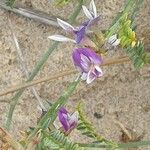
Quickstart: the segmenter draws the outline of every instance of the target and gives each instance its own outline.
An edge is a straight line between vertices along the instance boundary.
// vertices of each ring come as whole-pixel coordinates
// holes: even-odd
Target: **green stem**
[[[50,55],[58,46],[59,42],[55,42],[48,50],[43,56],[39,62],[37,64],[31,73],[28,79],[27,78],[27,82],[32,81],[37,74],[43,66],[45,62],[46,62]],[[24,88],[20,90],[13,96],[13,98],[11,100],[10,106],[6,122],[5,127],[8,130],[10,130],[10,127],[11,123],[14,110],[17,104],[19,99],[23,92],[24,92],[25,88]],[[80,11],[82,7],[83,0],[79,0],[79,4],[75,10],[74,12],[69,19],[70,23],[74,23],[76,18],[80,12]]]
[[[75,11],[69,18],[69,21],[71,24],[74,23],[79,13],[82,8],[83,2],[83,0],[78,0],[78,4],[79,3],[76,10]]]
[[[54,122],[57,116],[57,112],[59,109],[61,107],[66,103],[69,97],[73,92],[76,88],[80,81],[80,77],[78,80],[70,84],[68,88],[64,92],[58,99],[50,108],[46,114],[42,117],[37,126],[31,134],[29,135],[28,140],[29,141],[33,138],[40,129],[44,129],[43,130],[47,128],[48,128],[48,126]]]
[[[141,141],[137,142],[133,142],[125,143],[118,144],[118,147],[115,149],[125,149],[137,147],[142,146],[146,146],[150,145],[150,141]],[[110,146],[108,145],[97,144],[93,143],[89,144],[77,143],[80,147],[95,148],[110,148]]]

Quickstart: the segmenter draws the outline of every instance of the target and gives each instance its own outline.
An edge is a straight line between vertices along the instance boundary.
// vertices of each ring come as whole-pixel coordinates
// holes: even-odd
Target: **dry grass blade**
[[[19,85],[12,87],[8,88],[8,90],[6,90],[0,93],[0,96],[2,96],[16,91],[20,89],[29,87],[40,83],[48,81],[53,81],[51,80],[57,79],[61,77],[67,76],[72,74],[79,73],[75,70],[69,70],[65,71],[61,73],[59,73],[53,76],[54,75],[46,77],[36,80],[26,83],[22,84],[23,85]],[[129,62],[129,59],[126,57],[121,58],[120,56],[120,58],[116,58],[115,60],[115,58],[111,60],[106,61],[102,66],[106,66],[111,65],[118,64],[122,63]]]
[[[21,50],[16,36],[13,29],[13,25],[10,19],[10,18],[9,16],[8,21],[9,25],[12,35],[14,42],[18,55],[21,66],[21,68],[22,68],[24,73],[25,73],[26,78],[28,78],[29,73],[27,69],[26,63],[22,53],[22,50]],[[46,110],[46,108],[45,108],[39,95],[38,94],[38,93],[34,87],[31,87],[31,89],[35,97],[38,101],[39,105],[41,108],[41,109]]]
[[[40,79],[29,82],[24,84],[15,86],[10,88],[2,93],[0,93],[0,97],[1,96],[11,93],[20,89],[29,87],[43,82],[55,80],[53,79],[59,79],[57,78],[65,76],[75,73],[77,73],[76,70],[68,70],[70,71],[66,71],[62,73],[60,73],[54,76],[45,77]]]
[[[0,2],[0,8],[2,8],[8,11],[10,11],[20,15],[34,20],[45,24],[48,25],[53,25],[51,26],[59,27],[56,20],[57,17],[52,16],[51,18],[50,15],[44,13],[39,11],[35,11],[19,7],[17,7],[11,8]]]

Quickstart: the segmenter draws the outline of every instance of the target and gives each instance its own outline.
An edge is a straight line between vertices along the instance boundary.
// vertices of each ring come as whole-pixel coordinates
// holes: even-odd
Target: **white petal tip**
[[[82,8],[84,12],[84,14],[88,17],[86,18],[93,19],[93,17],[90,12],[87,8],[87,7],[83,5]]]
[[[61,26],[64,30],[68,31],[70,31],[74,30],[74,27],[68,23],[58,18],[57,17],[57,21],[60,27]]]
[[[55,41],[64,42],[71,42],[76,43],[76,41],[72,39],[66,37],[62,35],[51,35],[53,36],[49,36],[48,38]]]

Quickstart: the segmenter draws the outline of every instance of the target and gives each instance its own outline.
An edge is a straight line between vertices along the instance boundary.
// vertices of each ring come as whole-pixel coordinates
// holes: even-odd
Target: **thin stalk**
[[[31,73],[28,79],[27,78],[27,82],[32,81],[37,74],[43,66],[45,62],[46,62],[50,55],[58,46],[59,42],[54,42],[56,43],[52,44],[52,47],[51,45],[46,53],[45,53],[41,59],[37,64]],[[13,96],[13,97],[11,101],[9,110],[6,122],[5,127],[7,130],[10,130],[10,127],[11,123],[14,110],[19,99],[23,92],[24,92],[25,88],[24,88],[20,90]],[[75,10],[71,18],[69,19],[70,23],[74,23],[76,18],[77,17],[82,7],[82,1],[84,0],[80,0],[79,3],[79,4]],[[75,15],[76,17],[74,17]]]
[[[9,27],[11,31],[15,47],[16,47],[16,51],[17,51],[21,67],[26,77],[27,79],[29,75],[29,73],[27,67],[26,62],[23,56],[22,50],[21,49],[17,38],[14,31],[13,26],[11,19],[8,19],[9,25]],[[46,111],[46,109],[37,91],[34,87],[31,87],[31,90],[33,94],[37,100],[40,107],[42,109]]]
[[[0,8],[4,9],[8,11],[10,11],[19,15],[29,18],[42,23],[47,24],[45,25],[50,25],[55,27],[59,27],[59,26],[57,22],[57,17],[58,17],[60,16],[55,16],[47,14],[43,12],[41,12],[37,10],[32,10],[25,8],[20,7],[16,7],[10,8],[12,7],[7,6],[4,4],[0,2]]]
[[[33,70],[31,74],[27,80],[27,82],[32,81],[35,76],[36,76],[39,71],[43,66],[44,64],[47,60],[49,56],[53,51],[53,50],[57,48],[58,44],[58,42],[55,42],[48,50],[44,55],[41,60],[40,60],[36,66]],[[23,92],[24,92],[25,88],[24,88],[20,90],[13,96],[12,100],[11,98],[10,106],[8,114],[7,119],[5,126],[6,129],[9,130],[10,130],[11,120],[12,122],[12,116],[17,103],[19,99]]]
[[[43,130],[49,127],[51,123],[52,124],[54,122],[57,116],[57,112],[61,106],[62,107],[65,103],[66,104],[67,101],[70,95],[73,93],[77,86],[80,82],[81,81],[80,76],[77,81],[75,81],[68,86],[68,87],[57,100],[50,108],[44,116],[43,116],[34,130],[29,136],[27,140],[27,142],[30,142],[32,139],[36,134],[39,130],[43,129]]]
[[[70,23],[74,23],[79,13],[82,8],[83,2],[85,0],[78,0],[78,6],[74,13],[70,15],[72,16],[69,17],[69,21]]]
[[[150,141],[140,141],[138,142],[121,143],[117,145],[119,146],[115,149],[125,149],[137,147],[144,146],[149,146],[150,145]],[[80,147],[93,148],[110,148],[110,146],[101,144],[97,144],[93,143],[89,144],[77,143]]]
[[[4,95],[14,92],[23,88],[25,88],[30,87],[43,82],[51,81],[57,79],[61,77],[67,76],[69,75],[78,73],[78,71],[73,69],[71,70],[67,70],[63,72],[59,73],[57,73],[54,75],[48,75],[48,77],[41,78],[39,79],[24,83],[20,85],[18,85],[11,87],[4,91],[0,92],[0,96],[4,96]],[[114,58],[110,60],[108,60],[103,64],[101,65],[104,66],[114,65],[117,64],[126,63],[130,61],[129,58],[125,57],[121,57],[119,58],[114,59],[116,58]]]

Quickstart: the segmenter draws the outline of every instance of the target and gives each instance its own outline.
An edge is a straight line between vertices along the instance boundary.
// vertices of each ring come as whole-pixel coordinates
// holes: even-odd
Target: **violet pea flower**
[[[75,112],[71,115],[69,114],[67,110],[63,107],[61,107],[58,112],[58,116],[60,123],[61,123],[64,130],[64,131],[68,133],[69,132],[74,129],[77,125],[78,121],[78,112],[77,111]]]
[[[75,48],[72,55],[74,64],[81,73],[82,76],[81,77],[82,80],[86,80],[87,84],[91,83],[93,81],[98,77],[102,76],[103,74],[101,68],[99,66],[102,62],[102,58],[98,55],[92,50],[89,48],[77,48],[76,50]]]
[[[57,17],[57,21],[60,27],[62,27],[66,32],[72,34],[70,35],[74,37],[73,39],[62,35],[56,35],[58,34],[50,36],[48,38],[56,41],[65,42],[72,42],[76,44],[82,44],[86,41],[87,41],[86,33],[88,32],[89,27],[96,23],[99,19],[100,18],[97,14],[96,6],[95,5],[94,0],[93,0],[90,2],[89,9],[85,6],[82,6],[83,10],[85,14],[88,18],[90,20],[83,22],[85,23],[83,23],[78,27],[74,27],[70,24],[58,18]]]
[[[86,28],[87,24],[83,24],[79,27],[74,27],[70,24],[62,20],[57,18],[57,21],[60,27],[62,27],[66,32],[72,34],[70,35],[74,36],[74,39],[66,37],[67,36],[59,35],[53,35],[48,37],[48,38],[56,41],[65,42],[72,42],[78,44],[80,43],[85,36],[86,30]]]

